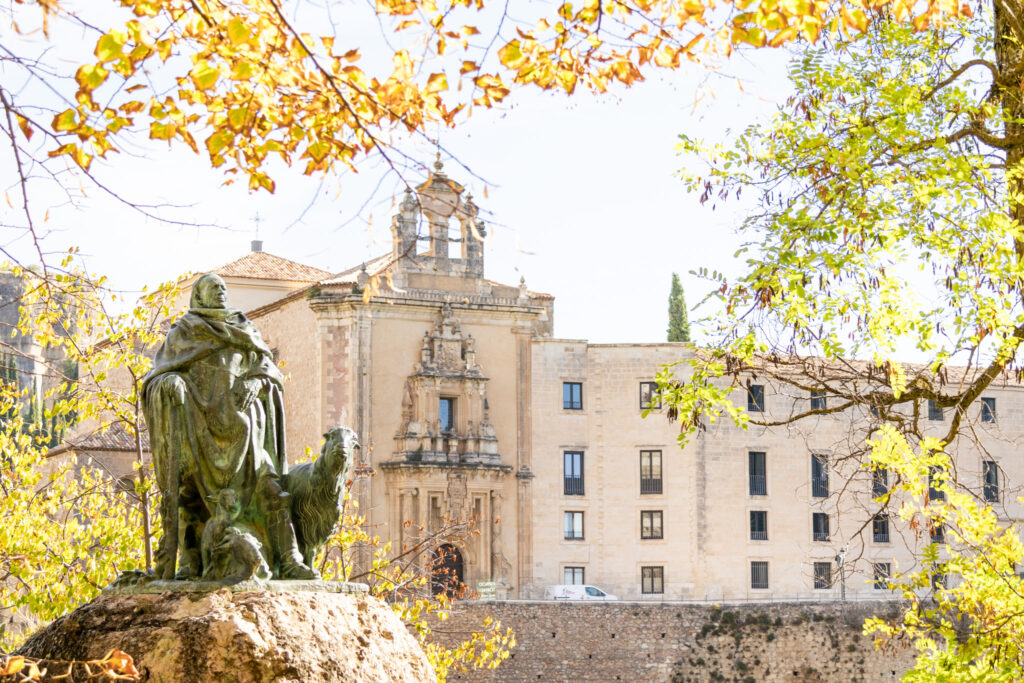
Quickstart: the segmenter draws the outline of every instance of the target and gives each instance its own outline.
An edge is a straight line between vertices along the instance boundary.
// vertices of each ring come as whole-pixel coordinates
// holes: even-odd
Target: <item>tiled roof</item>
[[[105,431],[96,430],[88,434],[68,439],[67,446],[74,450],[91,451],[136,451],[135,437],[127,431],[123,423],[116,422]],[[141,433],[142,449],[148,453],[150,447],[148,433],[144,427]]]
[[[373,276],[384,270],[391,263],[392,253],[389,252],[380,256],[374,258],[364,263],[359,264],[337,274],[330,275],[326,278],[322,278],[321,284],[327,286],[333,285],[356,284],[358,275],[365,265],[368,275]]]
[[[215,269],[211,271],[221,276],[274,280],[283,280],[305,282],[317,282],[331,276],[330,272],[306,265],[262,251],[253,251],[238,259]]]

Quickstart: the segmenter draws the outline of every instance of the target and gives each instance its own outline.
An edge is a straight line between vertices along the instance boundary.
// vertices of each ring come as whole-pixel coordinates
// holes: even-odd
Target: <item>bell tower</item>
[[[478,217],[478,207],[474,204],[471,194],[464,192],[464,187],[447,176],[444,171],[442,162],[438,158],[428,179],[413,191],[408,189],[392,222],[393,256],[399,271],[428,273],[467,278],[482,279],[484,271],[483,256],[483,242],[486,235],[486,226]]]

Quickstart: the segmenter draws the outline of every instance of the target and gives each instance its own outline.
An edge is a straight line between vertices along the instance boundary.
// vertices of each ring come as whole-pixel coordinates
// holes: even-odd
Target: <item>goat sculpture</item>
[[[317,553],[330,538],[341,514],[348,474],[356,452],[360,447],[356,433],[347,427],[339,426],[331,429],[324,435],[325,441],[318,458],[312,463],[304,463],[292,467],[287,476],[287,489],[292,497],[292,516],[298,548],[306,565],[312,567]]]

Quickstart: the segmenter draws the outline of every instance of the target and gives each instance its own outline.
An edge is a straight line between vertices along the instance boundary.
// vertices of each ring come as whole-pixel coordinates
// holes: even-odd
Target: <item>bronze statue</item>
[[[226,307],[226,285],[216,274],[205,274],[194,284],[189,311],[172,325],[149,373],[143,379],[141,393],[150,436],[158,486],[162,492],[163,538],[157,551],[154,579],[203,579],[231,582],[262,577],[267,566],[274,579],[312,579],[320,577],[310,565],[314,556],[300,554],[291,512],[282,397],[283,377],[255,326],[239,310]],[[342,476],[357,444],[354,434],[339,447],[329,471]],[[325,481],[315,484],[330,489],[326,495],[337,497],[335,481]],[[332,505],[319,516],[333,516],[329,523],[332,528],[339,516]],[[213,519],[214,528],[204,534],[204,527]],[[247,548],[255,548],[262,557],[254,558]],[[309,539],[323,535],[309,530]],[[308,480],[303,468],[298,479]],[[303,550],[309,552],[306,535]]]

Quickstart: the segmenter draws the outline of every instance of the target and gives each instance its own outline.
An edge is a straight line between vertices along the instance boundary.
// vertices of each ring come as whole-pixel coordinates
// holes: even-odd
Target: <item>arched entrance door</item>
[[[455,597],[464,581],[464,563],[462,553],[453,544],[443,544],[434,551],[431,573],[432,592],[436,595],[444,592],[451,597]]]

